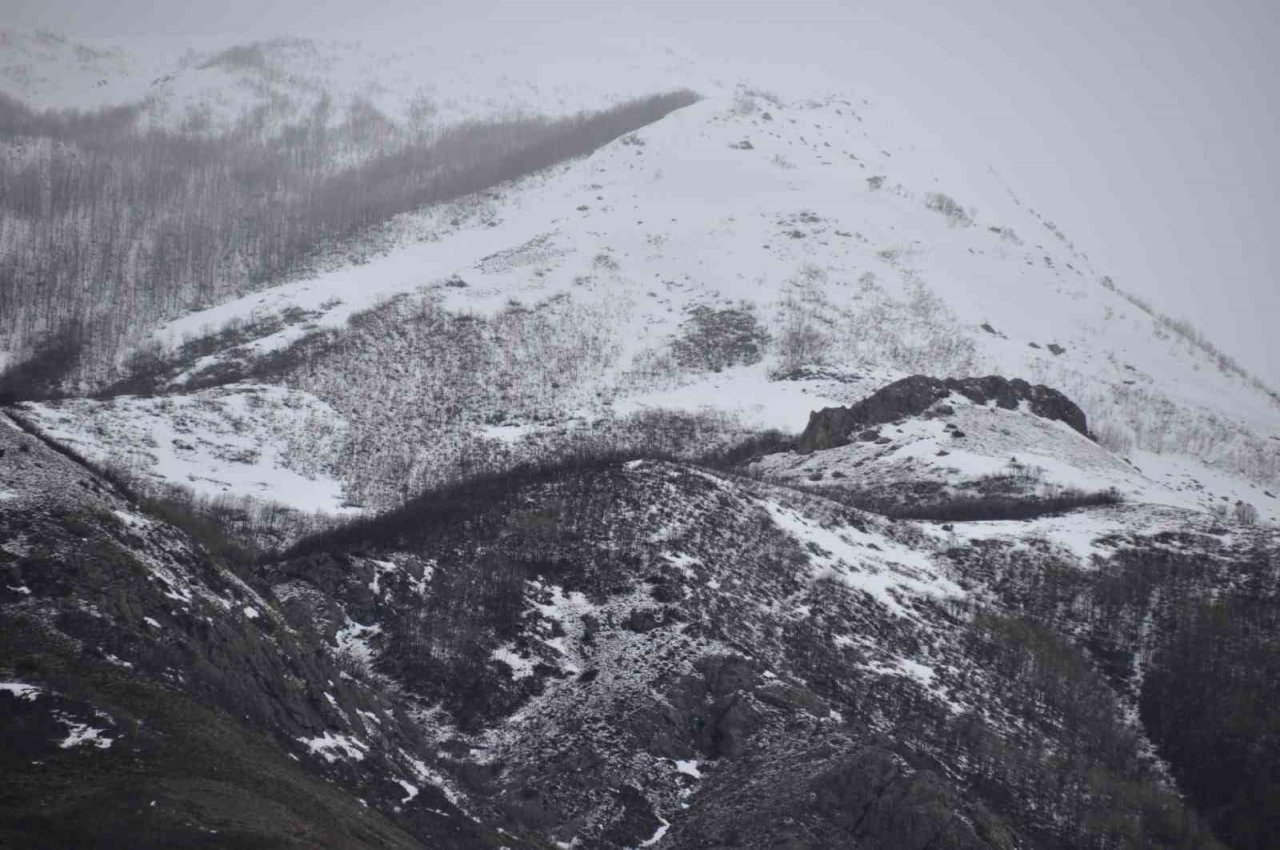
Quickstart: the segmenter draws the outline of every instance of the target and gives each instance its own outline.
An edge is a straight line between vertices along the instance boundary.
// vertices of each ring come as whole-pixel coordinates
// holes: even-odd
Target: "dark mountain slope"
[[[1221,848],[1209,825],[1233,847],[1265,847],[1277,741],[1268,711],[1274,691],[1277,541],[1272,531],[1190,523],[1195,515],[1119,504],[1080,514],[1096,556],[1086,561],[1050,541],[1035,523],[958,524],[952,530],[868,514],[815,494],[677,462],[603,459],[490,476],[421,497],[395,512],[310,540],[275,562],[226,565],[80,464],[6,424],[0,431],[0,730],[4,743],[0,836],[55,846],[775,848]]]
[[[0,834],[24,846],[410,847],[445,841],[451,846],[492,846],[487,835],[413,769],[432,761],[395,705],[341,667],[307,636],[294,633],[250,585],[208,556],[177,530],[138,512],[113,485],[8,424],[0,424],[0,738]],[[353,728],[375,727],[355,759],[338,761]],[[417,812],[399,811],[407,790],[401,779],[414,786]]]
[[[489,489],[483,506],[455,492],[455,511],[418,502],[358,534],[275,567],[276,595],[323,600],[323,607],[290,609],[294,626],[333,634],[335,623],[355,623],[368,639],[363,656],[407,698],[442,708],[432,721],[470,796],[494,799],[513,825],[579,847],[752,847],[1210,847],[1216,842],[1167,787],[1139,728],[1126,721],[1127,707],[1082,646],[1020,613],[985,606],[951,579],[964,576],[933,559],[946,548],[910,524],[893,524],[822,499],[676,464],[635,462],[553,473]]]

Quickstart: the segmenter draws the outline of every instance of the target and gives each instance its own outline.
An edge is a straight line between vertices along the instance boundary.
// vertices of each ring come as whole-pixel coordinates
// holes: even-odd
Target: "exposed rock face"
[[[1015,409],[1021,401],[1027,401],[1031,411],[1040,417],[1063,422],[1084,436],[1090,436],[1084,412],[1063,393],[1044,385],[1032,385],[1022,379],[1008,379],[998,376],[988,376],[979,378],[947,379],[946,386],[978,404],[994,403],[1003,409]]]
[[[851,433],[922,413],[955,392],[977,404],[993,404],[1004,409],[1014,409],[1025,400],[1033,413],[1047,419],[1062,421],[1083,435],[1089,436],[1086,417],[1082,410],[1062,393],[1044,385],[1032,385],[1023,380],[992,376],[945,380],[917,374],[895,382],[849,407],[826,408],[812,413],[808,424],[797,445],[797,450],[805,453],[848,444]]]

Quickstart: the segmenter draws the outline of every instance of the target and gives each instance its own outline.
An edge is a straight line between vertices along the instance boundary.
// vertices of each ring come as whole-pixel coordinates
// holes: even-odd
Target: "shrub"
[[[1118,505],[1123,500],[1115,490],[1088,492],[1070,490],[1047,496],[986,494],[973,496],[961,496],[905,505],[892,497],[878,497],[823,488],[814,492],[863,510],[867,510],[897,519],[944,522],[965,522],[1011,520],[1028,520],[1082,508]]]
[[[691,308],[689,317],[682,325],[681,336],[672,346],[676,362],[683,368],[698,371],[718,371],[736,365],[753,365],[762,359],[764,350],[770,341],[770,336],[759,322],[751,305],[744,304],[736,308],[714,309],[701,305]]]
[[[928,209],[944,215],[951,220],[953,225],[969,226],[973,224],[973,220],[969,213],[954,199],[944,193],[931,193],[926,195],[925,204]]]
[[[1254,505],[1238,500],[1235,504],[1232,510],[1232,517],[1237,522],[1246,525],[1255,525],[1258,520],[1258,511]]]
[[[52,334],[41,342],[32,354],[0,372],[0,404],[12,404],[22,401],[35,401],[51,399],[61,394],[64,384],[79,364],[84,344],[84,330],[78,320],[67,320]]]

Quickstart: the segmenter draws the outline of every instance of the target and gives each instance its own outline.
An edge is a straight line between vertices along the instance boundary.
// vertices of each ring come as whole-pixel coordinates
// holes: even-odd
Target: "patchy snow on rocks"
[[[364,759],[368,752],[369,748],[367,744],[353,737],[332,732],[327,730],[323,735],[311,738],[300,738],[296,740],[305,745],[310,754],[319,756],[329,763],[333,763],[340,760],[351,760],[360,761]]]
[[[0,682],[0,693],[5,693],[19,700],[33,701],[37,699],[44,690],[37,686],[16,682]]]
[[[80,746],[89,746],[101,749],[108,749],[112,744],[114,739],[106,736],[106,730],[70,721],[64,720],[68,728],[68,734],[58,745],[63,749],[68,749]]]

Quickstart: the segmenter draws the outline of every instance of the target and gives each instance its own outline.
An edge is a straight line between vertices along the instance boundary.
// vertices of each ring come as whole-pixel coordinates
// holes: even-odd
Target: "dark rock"
[[[661,824],[654,812],[652,806],[638,788],[626,784],[618,790],[617,800],[620,810],[617,819],[602,837],[613,846],[637,846],[652,836]]]
[[[875,426],[910,416],[921,415],[933,405],[955,392],[978,404],[992,404],[1005,409],[1015,409],[1025,400],[1033,413],[1047,419],[1062,421],[1083,435],[1089,436],[1086,417],[1082,410],[1063,394],[1044,385],[1032,385],[1020,379],[1008,379],[998,376],[944,380],[918,375],[894,382],[847,408],[828,408],[812,413],[809,423],[797,444],[797,450],[806,453],[847,444],[851,433],[861,428],[860,440]]]
[[[632,610],[622,622],[622,627],[632,632],[641,633],[652,631],[664,622],[663,609],[637,609]]]
[[[849,407],[827,408],[811,414],[810,421],[796,449],[803,453],[847,444],[849,434],[855,429],[885,424],[901,417],[921,413],[935,402],[946,398],[951,392],[942,381],[926,376],[912,376],[893,383]]]
[[[1065,348],[1055,343],[1050,343],[1047,347],[1049,351],[1055,355],[1060,355],[1065,353]]]

